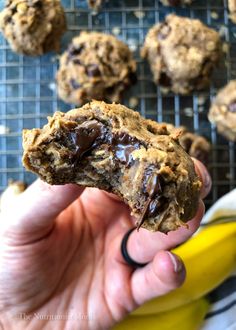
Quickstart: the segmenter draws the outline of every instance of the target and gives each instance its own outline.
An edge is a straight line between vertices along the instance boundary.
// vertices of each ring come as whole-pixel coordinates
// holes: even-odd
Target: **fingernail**
[[[174,267],[174,272],[176,273],[180,273],[183,269],[183,264],[180,258],[176,255],[168,251],[167,252],[169,255],[171,260]]]

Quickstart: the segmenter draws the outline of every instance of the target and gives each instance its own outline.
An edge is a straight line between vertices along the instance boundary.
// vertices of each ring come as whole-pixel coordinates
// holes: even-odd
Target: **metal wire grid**
[[[213,1],[197,0],[189,7],[183,8],[168,8],[163,6],[156,0],[111,0],[107,2],[99,14],[95,15],[88,9],[86,0],[61,0],[66,12],[68,27],[68,31],[63,38],[62,49],[66,48],[72,37],[82,30],[94,30],[112,33],[127,43],[134,52],[138,65],[138,84],[131,89],[126,96],[124,103],[129,106],[137,102],[136,110],[146,117],[154,120],[171,122],[178,126],[185,125],[191,130],[206,136],[212,143],[213,147],[209,167],[213,180],[213,189],[206,202],[208,206],[218,199],[219,197],[235,187],[236,179],[236,164],[235,159],[236,155],[234,143],[227,141],[216,133],[215,128],[211,126],[207,119],[207,114],[210,102],[218,89],[231,79],[236,78],[236,27],[228,20],[227,5],[226,0],[217,0]],[[68,105],[57,99],[54,80],[58,64],[58,57],[53,53],[37,58],[32,58],[18,55],[13,53],[2,36],[0,36],[0,192],[6,187],[9,179],[22,180],[29,183],[36,179],[34,175],[25,171],[22,166],[21,159],[22,151],[21,132],[23,128],[40,127],[47,122],[46,117],[56,110],[67,111],[74,105]],[[163,95],[153,82],[147,63],[140,59],[139,51],[147,31],[155,23],[163,20],[168,12],[174,12],[181,15],[199,19],[221,32],[223,40],[231,46],[226,55],[226,59],[222,61],[221,67],[216,71],[210,91],[195,93],[191,96]],[[0,0],[0,6],[3,7],[4,1]]]

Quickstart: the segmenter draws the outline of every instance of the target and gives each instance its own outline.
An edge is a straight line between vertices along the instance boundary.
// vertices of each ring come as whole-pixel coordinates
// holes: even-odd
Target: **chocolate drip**
[[[135,138],[131,136],[126,133],[123,133],[119,135],[114,135],[112,139],[112,151],[114,152],[114,156],[123,164],[130,165],[133,160],[133,158],[131,154],[134,150],[138,150],[140,147],[140,142]]]

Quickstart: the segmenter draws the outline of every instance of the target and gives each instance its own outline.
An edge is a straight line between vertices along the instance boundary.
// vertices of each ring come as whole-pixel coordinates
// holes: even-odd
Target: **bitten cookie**
[[[109,104],[103,102],[95,101],[85,105],[81,108],[72,110],[65,114],[56,112],[47,125],[42,129],[25,130],[23,136],[24,153],[23,161],[26,168],[38,174],[42,179],[50,184],[58,184],[75,183],[85,186],[97,187],[120,196],[130,207],[133,215],[137,220],[137,225],[152,231],[168,232],[176,229],[195,215],[198,207],[199,192],[201,184],[196,174],[192,160],[179,144],[177,135],[169,133],[166,126],[143,118],[137,113],[121,105]]]
[[[236,0],[228,0],[228,4],[229,16],[232,21],[232,22],[236,23]]]
[[[210,76],[221,55],[221,44],[219,34],[196,19],[192,19],[181,17],[172,14],[167,16],[164,22],[158,24],[151,28],[146,37],[144,45],[141,51],[141,55],[148,60],[156,83],[175,93],[184,94],[188,94],[194,90],[201,90],[208,86],[210,82]]]
[[[190,132],[186,127],[182,126],[178,128],[177,128],[170,124],[166,124],[168,129],[172,134],[180,130],[182,134],[179,136],[179,140],[180,144],[189,155],[199,160],[205,164],[206,165],[208,165],[209,155],[209,154],[211,150],[211,144],[204,137],[194,133]]]
[[[222,89],[218,93],[210,108],[209,112],[208,117],[211,122],[216,125],[218,132],[228,139],[236,142],[236,80],[232,80]]]
[[[135,73],[136,69],[136,63],[133,58],[132,54],[127,45],[113,36],[101,33],[93,32],[82,32],[79,36],[74,38],[69,46],[67,51],[61,56],[59,69],[57,75],[58,94],[60,98],[69,103],[80,105],[93,99],[114,102],[120,102],[124,91],[135,81],[136,77]]]
[[[0,14],[0,28],[3,34],[8,41],[11,47],[15,52],[27,55],[36,56],[52,50],[59,51],[60,47],[60,39],[62,35],[66,30],[66,21],[64,11],[59,0],[8,0],[3,10]]]

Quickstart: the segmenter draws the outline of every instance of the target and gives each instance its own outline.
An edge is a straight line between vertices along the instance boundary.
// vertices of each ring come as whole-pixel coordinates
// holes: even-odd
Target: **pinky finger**
[[[131,280],[131,285],[133,297],[136,303],[140,305],[149,300],[156,297],[166,294],[175,289],[179,287],[184,282],[186,273],[184,265],[182,261],[179,257],[172,253],[168,251],[159,251],[154,258],[148,265],[141,269],[137,269],[133,274]]]

